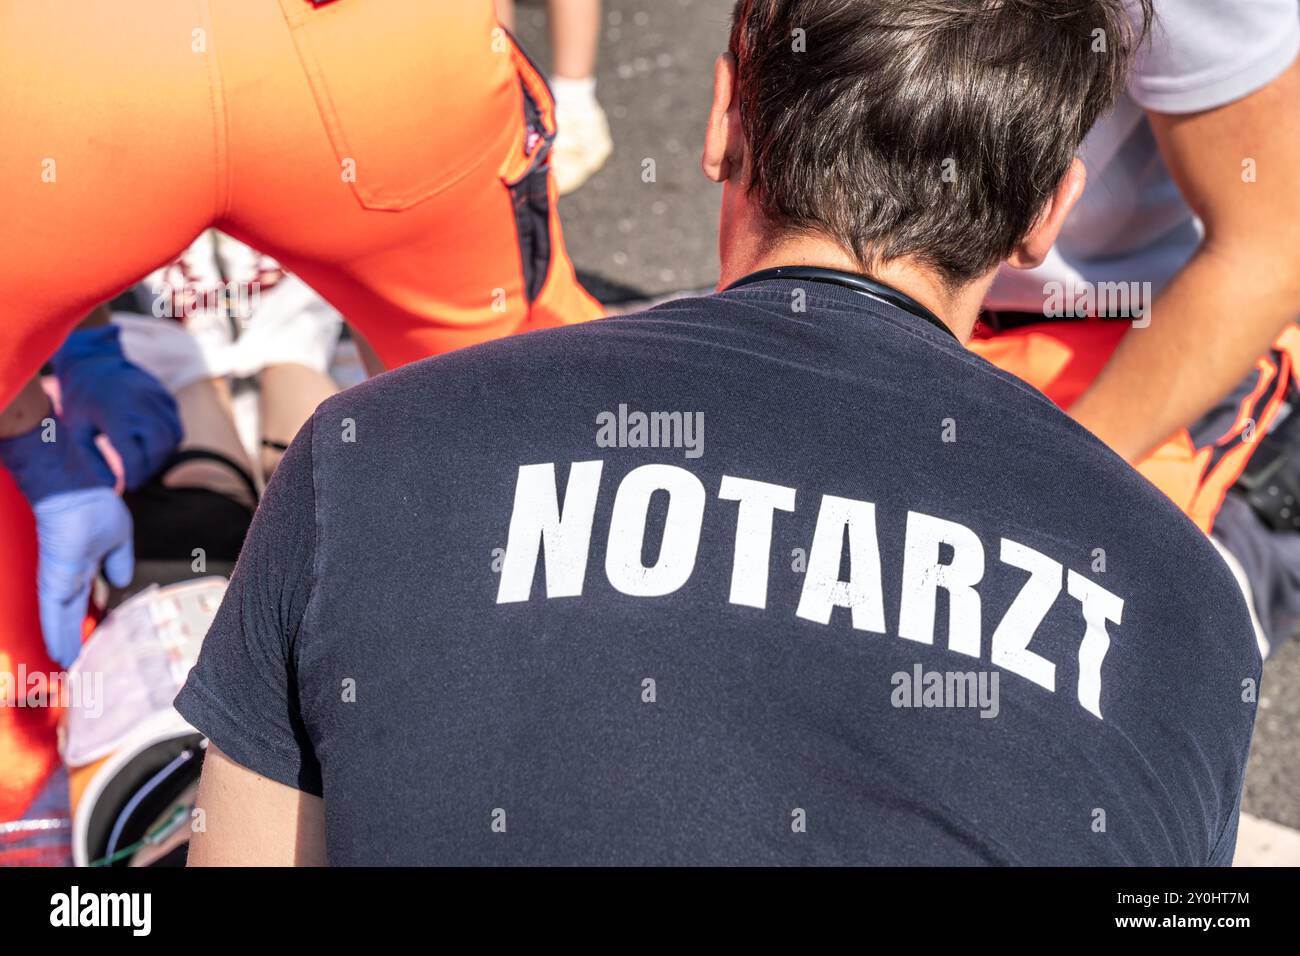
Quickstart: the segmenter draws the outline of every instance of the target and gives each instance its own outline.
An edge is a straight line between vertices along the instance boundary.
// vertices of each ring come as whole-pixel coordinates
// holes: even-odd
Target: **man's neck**
[[[868,277],[898,290],[925,306],[944,322],[962,343],[969,339],[979,314],[981,304],[992,280],[993,274],[952,292],[929,269],[906,260],[898,260],[880,267]],[[791,236],[757,247],[724,249],[719,288],[723,288],[744,277],[760,270],[782,266],[812,266],[861,274],[861,269],[854,259],[833,243],[813,237]]]

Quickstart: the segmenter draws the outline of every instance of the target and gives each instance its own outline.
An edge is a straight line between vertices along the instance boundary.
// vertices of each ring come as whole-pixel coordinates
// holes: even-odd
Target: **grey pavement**
[[[606,284],[627,290],[626,297],[643,298],[683,289],[697,289],[715,284],[718,272],[715,231],[720,190],[704,178],[699,166],[704,124],[711,97],[713,60],[726,47],[730,0],[606,0],[597,93],[608,114],[616,149],[604,168],[560,205],[568,248],[584,279],[599,279],[598,295],[604,300]],[[520,41],[545,68],[549,68],[544,9],[540,4],[519,4],[517,16]],[[647,160],[653,162],[654,182],[643,181]]]

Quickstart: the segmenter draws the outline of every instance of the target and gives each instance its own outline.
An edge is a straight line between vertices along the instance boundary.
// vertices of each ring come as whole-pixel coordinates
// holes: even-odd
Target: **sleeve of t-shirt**
[[[1245,97],[1270,83],[1294,61],[1300,49],[1300,0],[1154,0],[1155,19],[1149,41],[1139,51],[1129,86],[1130,97],[1146,110],[1182,115],[1215,108]]]
[[[295,678],[295,646],[313,584],[316,546],[316,520],[311,441],[312,424],[308,421],[281,460],[257,509],[220,608],[204,640],[198,660],[173,704],[183,717],[233,761],[265,777],[317,796],[322,794],[320,768],[302,718]]]

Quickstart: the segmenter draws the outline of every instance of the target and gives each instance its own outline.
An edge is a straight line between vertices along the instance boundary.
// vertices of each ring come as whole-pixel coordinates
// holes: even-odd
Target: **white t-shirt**
[[[1291,64],[1300,50],[1300,0],[1155,0],[1156,20],[1150,40],[1140,52],[1127,88],[1110,114],[1100,120],[1079,150],[1088,172],[1087,188],[1043,265],[1030,271],[1002,267],[986,301],[989,309],[1042,312],[1049,283],[1060,283],[1068,295],[1082,283],[1149,283],[1155,296],[1193,255],[1202,237],[1201,225],[1183,199],[1164,164],[1144,110],[1175,114],[1199,112],[1233,102],[1267,85]]]

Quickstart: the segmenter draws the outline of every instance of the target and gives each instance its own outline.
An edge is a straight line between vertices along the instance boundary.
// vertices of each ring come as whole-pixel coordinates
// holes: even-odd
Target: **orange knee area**
[[[1120,322],[1091,321],[1044,323],[998,333],[983,333],[970,341],[969,350],[1032,385],[1063,409],[1068,409],[1090,385],[1112,355],[1129,326]],[[1207,449],[1197,451],[1187,431],[1180,431],[1154,450],[1136,468],[1207,532],[1222,498],[1220,494],[1209,516],[1196,506],[1203,473],[1212,453]]]
[[[969,349],[1005,371],[1036,387],[1055,403],[1067,409],[1088,387],[1108,360],[1127,329],[1127,324],[1116,322],[1059,322],[1034,325],[999,333],[982,332],[969,342]]]
[[[1257,388],[1244,402],[1237,424],[1218,444],[1234,446],[1211,468],[1216,447],[1196,448],[1187,430],[1176,432],[1136,465],[1136,469],[1168,496],[1199,528],[1208,533],[1225,495],[1238,478],[1258,444],[1242,440],[1242,431],[1248,426],[1256,436],[1266,434],[1284,399],[1286,386],[1300,356],[1300,331],[1290,326],[1273,345],[1283,355],[1283,367],[1276,367],[1271,359],[1259,360]],[[1122,322],[1060,322],[1035,325],[1000,333],[983,332],[968,343],[971,351],[1039,389],[1054,402],[1066,410],[1086,390],[1109,359],[1129,326]],[[1265,398],[1258,420],[1247,421],[1252,410]]]

